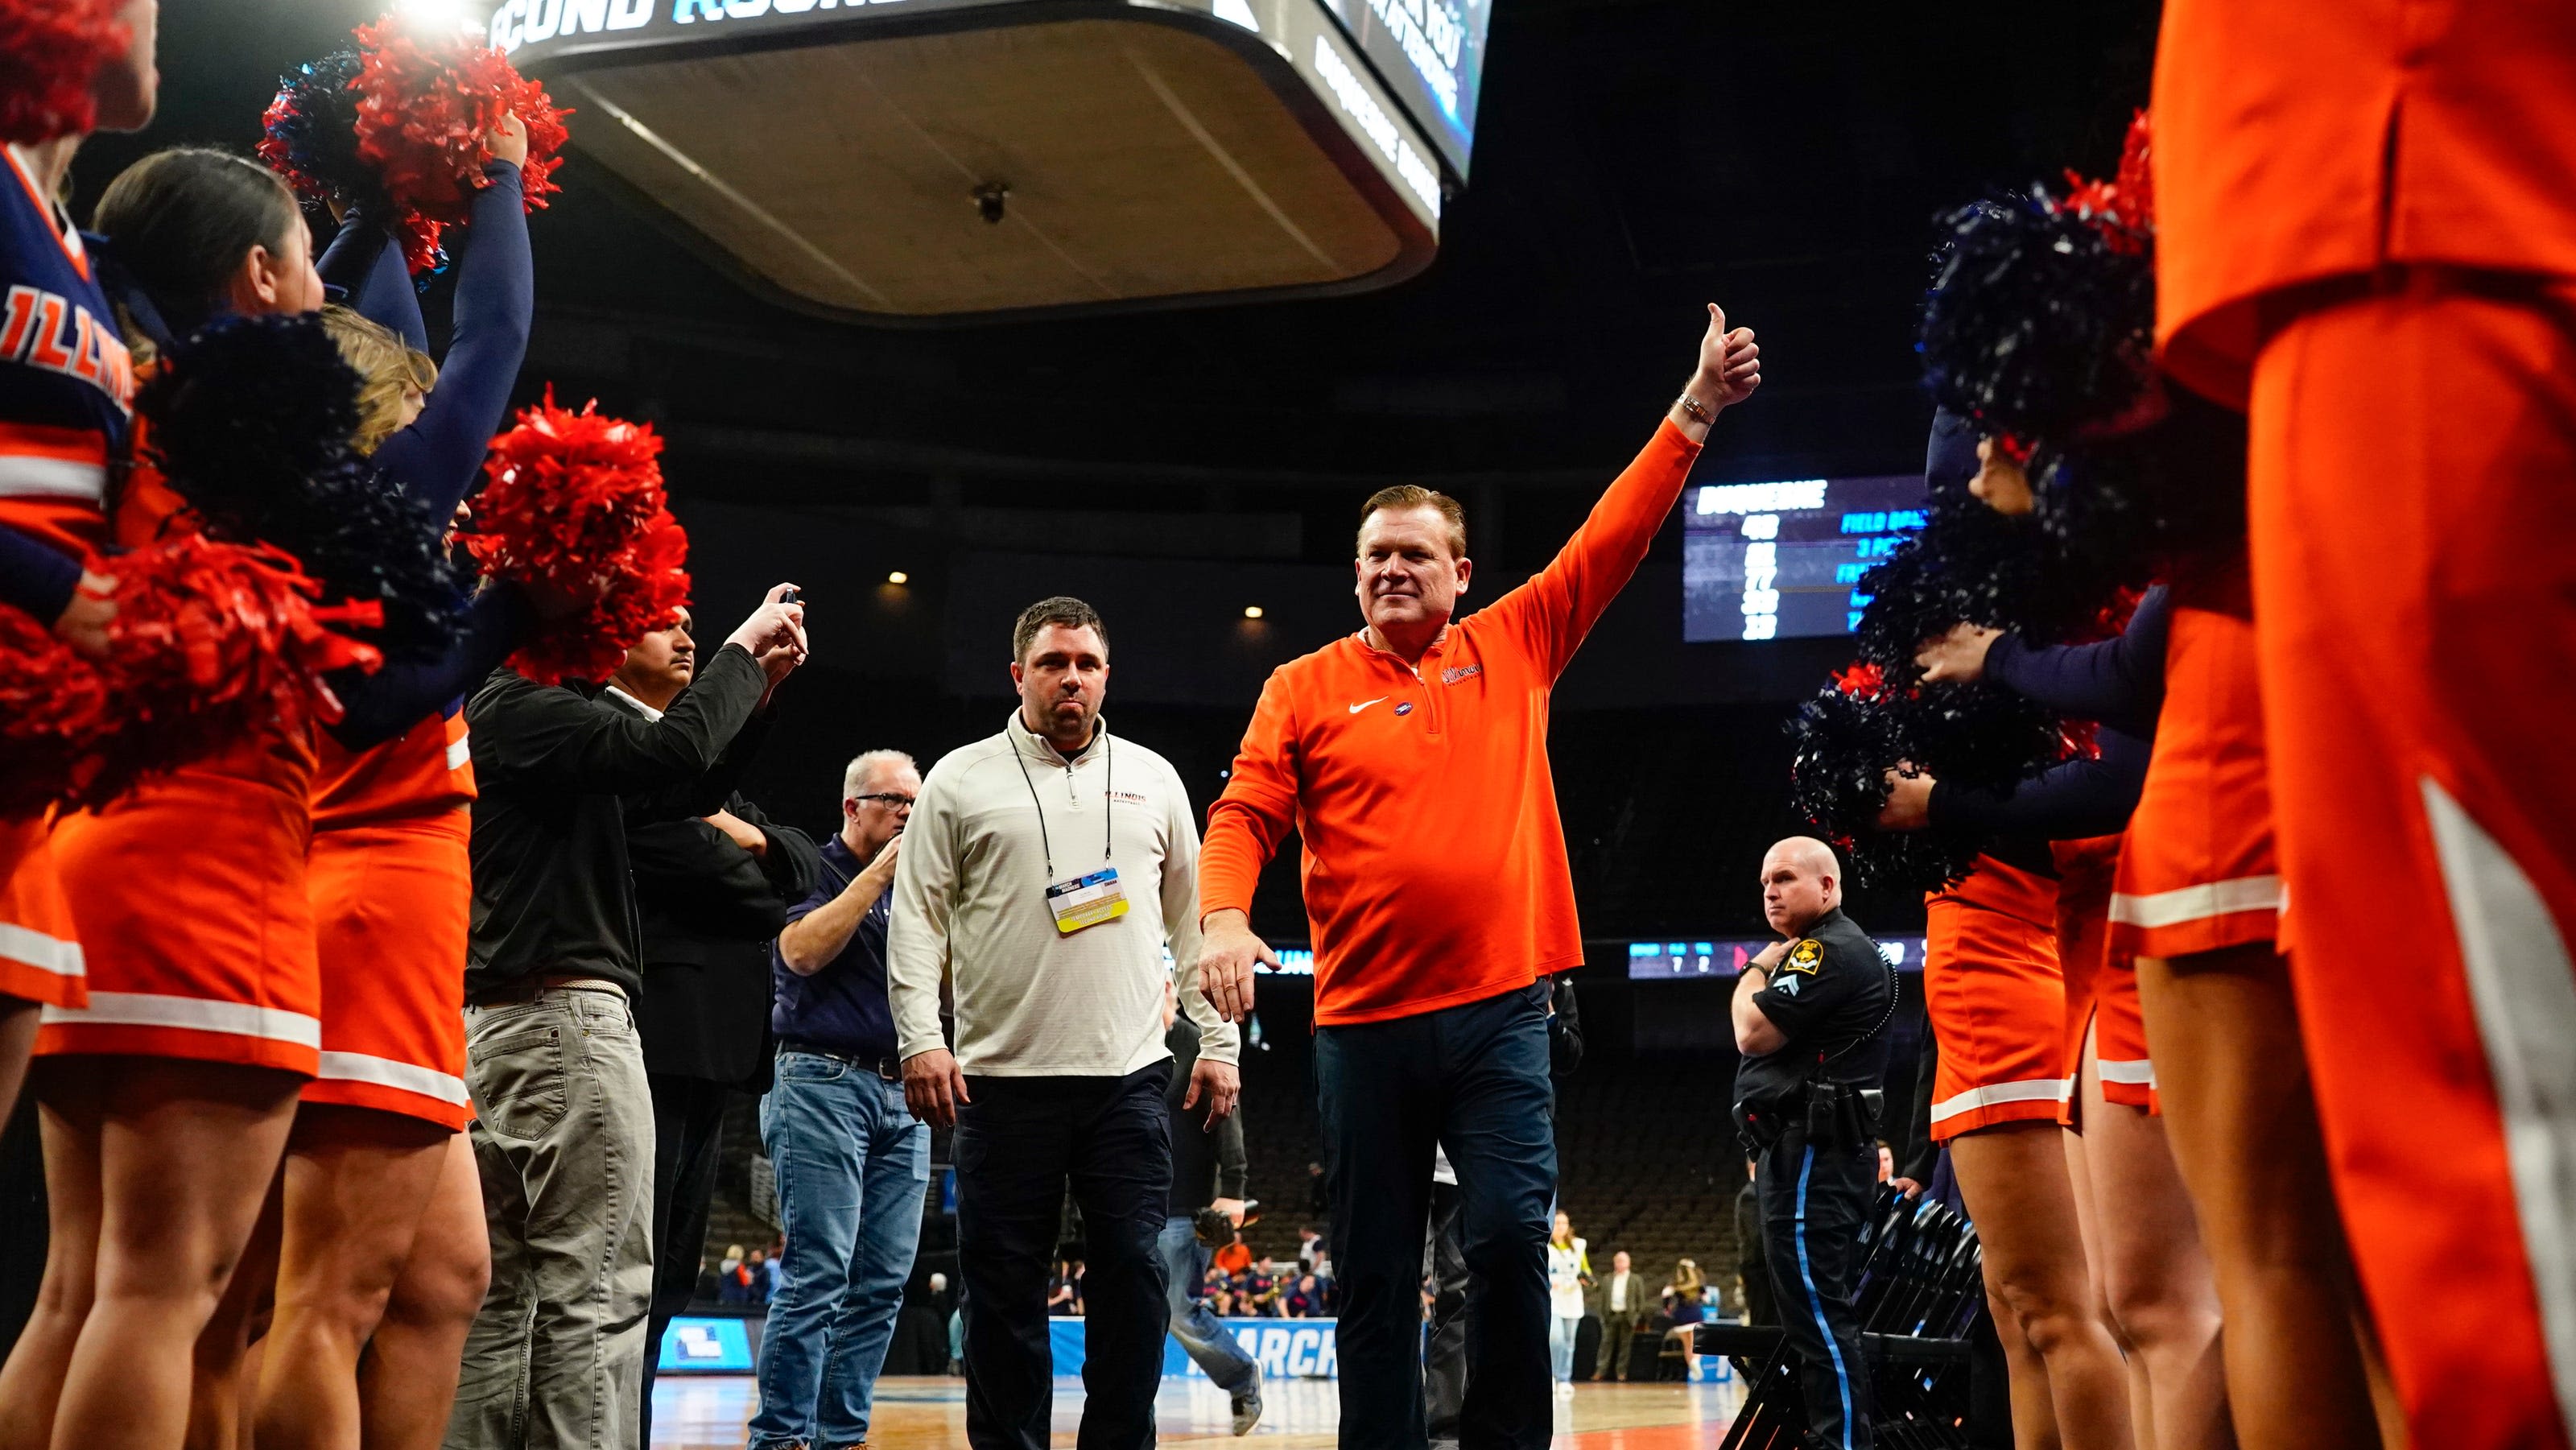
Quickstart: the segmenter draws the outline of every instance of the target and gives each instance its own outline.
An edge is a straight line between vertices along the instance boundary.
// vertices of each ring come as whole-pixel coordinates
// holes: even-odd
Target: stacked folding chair
[[[1969,1335],[1985,1308],[1981,1278],[1981,1251],[1974,1228],[1956,1212],[1936,1203],[1910,1201],[1887,1189],[1863,1241],[1864,1262],[1856,1282],[1855,1304],[1862,1330],[1862,1348],[1876,1396],[1877,1442],[1888,1450],[1965,1450]],[[1747,1398],[1720,1450],[1797,1450],[1805,1434],[1806,1410],[1792,1352],[1779,1329],[1715,1323],[1698,1328],[1697,1349],[1732,1359],[1747,1387]]]

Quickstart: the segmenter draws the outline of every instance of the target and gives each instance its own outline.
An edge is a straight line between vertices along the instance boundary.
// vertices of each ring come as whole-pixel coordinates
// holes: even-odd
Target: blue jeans
[[[750,1423],[750,1445],[856,1445],[867,1437],[874,1384],[884,1361],[917,1248],[928,1176],[929,1130],[908,1114],[901,1085],[834,1058],[784,1051],[777,1057],[775,1086],[761,1101],[760,1123],[766,1150],[773,1163],[786,1242],[782,1286],[770,1306],[758,1366],[760,1409]]]
[[[1470,1277],[1466,1388],[1459,1410],[1459,1441],[1475,1450],[1546,1450],[1554,1418],[1547,1347],[1551,1318],[1545,1254],[1556,1175],[1544,982],[1482,1000],[1383,1022],[1318,1028],[1314,1051],[1332,1230],[1332,1255],[1345,1297],[1338,1327],[1342,1450],[1421,1450],[1426,1444],[1420,1291],[1435,1142],[1444,1146],[1459,1181],[1460,1247]]]
[[[1570,1383],[1572,1379],[1575,1346],[1581,1322],[1579,1318],[1554,1317],[1550,1320],[1549,1343],[1552,1379],[1560,1383]]]
[[[1191,1217],[1168,1217],[1157,1244],[1166,1271],[1171,1333],[1212,1381],[1231,1394],[1251,1388],[1258,1367],[1200,1298],[1211,1259],[1210,1250],[1197,1239]]]

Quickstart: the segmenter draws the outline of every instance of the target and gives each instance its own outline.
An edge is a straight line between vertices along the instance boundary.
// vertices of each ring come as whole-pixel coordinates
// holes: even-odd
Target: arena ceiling
[[[1715,469],[1732,478],[1896,471],[1918,458],[1926,408],[1915,386],[1909,336],[1936,211],[1990,189],[2112,164],[2128,113],[2145,99],[2156,7],[2142,0],[2074,6],[2031,0],[1946,6],[1727,3],[1723,0],[1503,0],[1493,21],[1472,184],[1449,205],[1439,257],[1416,278],[1362,297],[926,330],[824,322],[754,299],[663,233],[577,160],[553,209],[534,219],[541,310],[527,381],[655,419],[674,435],[677,489],[747,503],[855,502],[943,508],[1083,507],[1343,513],[1359,482],[1421,473],[1530,492],[1531,547],[1634,445],[1689,366],[1699,301],[1715,298],[1763,334],[1768,380],[1759,400],[1725,425]],[[376,6],[356,0],[183,0],[163,11],[164,114],[147,135],[96,141],[78,170],[85,198],[143,147],[187,141],[248,147],[277,72],[324,49]]]

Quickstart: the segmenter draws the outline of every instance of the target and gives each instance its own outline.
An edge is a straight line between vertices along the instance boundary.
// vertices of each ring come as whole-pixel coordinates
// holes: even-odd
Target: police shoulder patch
[[[1819,972],[1823,959],[1823,948],[1821,942],[1813,938],[1806,938],[1798,941],[1792,948],[1783,964],[1783,971],[1814,975]]]

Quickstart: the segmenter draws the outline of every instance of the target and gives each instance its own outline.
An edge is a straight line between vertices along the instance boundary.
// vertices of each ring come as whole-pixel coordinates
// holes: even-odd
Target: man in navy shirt
[[[910,756],[882,749],[857,756],[845,772],[842,831],[824,846],[817,889],[792,911],[772,953],[773,1030],[778,1042],[774,1085],[761,1104],[761,1130],[776,1176],[785,1244],[780,1288],[770,1308],[758,1366],[760,1409],[750,1425],[751,1450],[794,1446],[838,1450],[866,1442],[874,1382],[883,1364],[917,1247],[928,1171],[929,1133],[906,1109],[885,969],[891,886],[905,826],[922,781]]]

